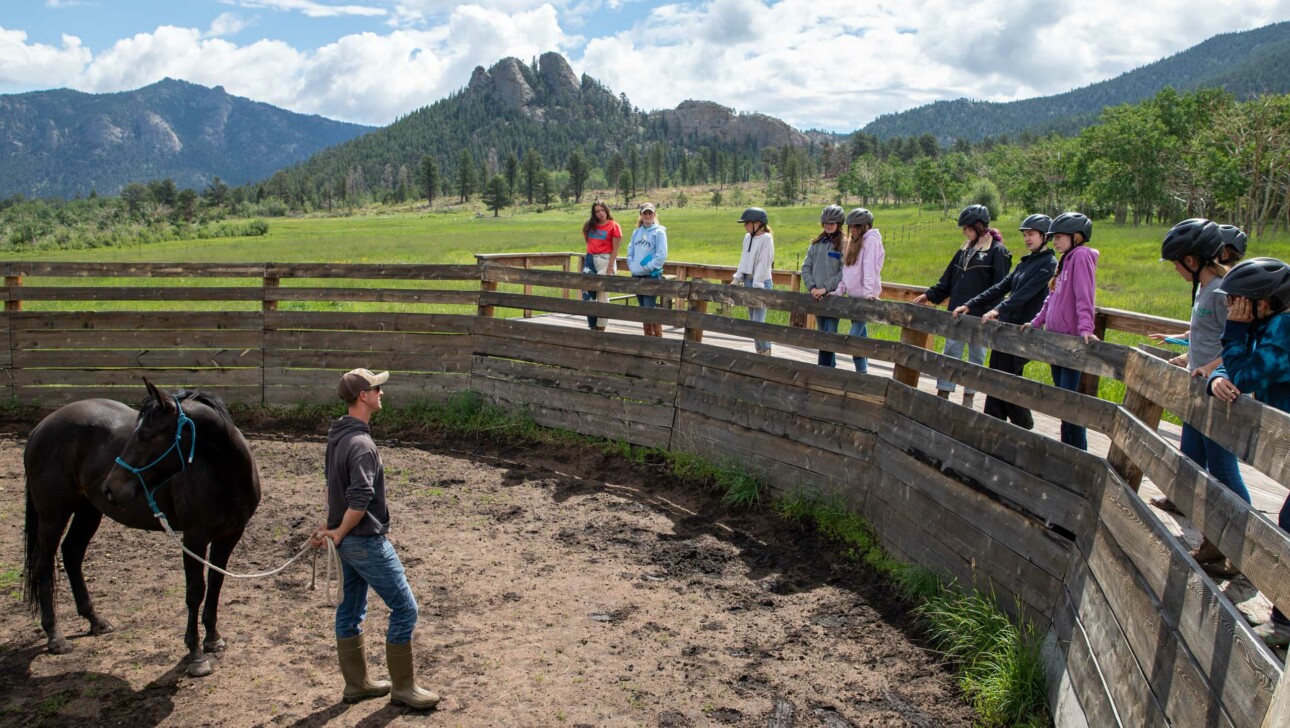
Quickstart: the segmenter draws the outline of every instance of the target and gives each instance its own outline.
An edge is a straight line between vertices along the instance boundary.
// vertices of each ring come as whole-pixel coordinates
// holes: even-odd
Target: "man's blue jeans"
[[[337,550],[341,559],[343,578],[343,598],[336,611],[335,630],[337,638],[355,637],[362,632],[361,626],[366,616],[369,585],[391,610],[386,642],[394,644],[410,643],[418,615],[418,607],[405,575],[402,564],[386,536],[358,536],[350,535],[343,539]]]

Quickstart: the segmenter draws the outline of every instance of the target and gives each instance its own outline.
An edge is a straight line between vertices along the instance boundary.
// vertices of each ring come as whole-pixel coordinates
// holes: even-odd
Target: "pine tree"
[[[631,176],[631,190],[634,197],[638,187],[638,182],[640,179],[640,161],[638,151],[634,145],[630,150],[629,159],[629,169]]]
[[[514,152],[509,152],[505,161],[504,172],[510,194],[513,196],[519,172],[519,160]]]
[[[488,209],[493,210],[495,218],[499,216],[500,209],[510,205],[512,201],[506,179],[499,174],[492,177],[488,182],[483,191],[483,200]]]
[[[616,185],[626,165],[624,158],[620,152],[615,152],[611,157],[605,168],[606,180],[608,184]]]
[[[617,183],[619,191],[623,200],[623,205],[629,205],[632,198],[632,179],[629,171],[624,168],[619,174]]]
[[[469,150],[461,149],[456,175],[456,186],[461,202],[466,202],[474,191],[475,179],[475,165]]]
[[[428,205],[432,205],[435,194],[439,186],[440,180],[440,174],[438,166],[433,157],[425,154],[422,158],[419,170],[419,182],[426,194]]]
[[[535,149],[529,148],[524,155],[522,167],[522,176],[527,202],[531,204],[534,200],[543,167],[542,159]]]
[[[590,167],[580,150],[574,149],[570,154],[565,167],[569,174],[570,190],[576,202],[580,203],[586,182],[590,174]]]

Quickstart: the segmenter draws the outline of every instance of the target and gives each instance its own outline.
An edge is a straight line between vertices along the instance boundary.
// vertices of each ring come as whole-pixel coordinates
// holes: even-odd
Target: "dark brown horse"
[[[190,390],[167,395],[145,380],[149,395],[138,411],[107,399],[83,400],[64,406],[44,419],[32,432],[25,447],[26,512],[25,596],[34,611],[38,605],[51,654],[69,653],[71,646],[58,630],[54,605],[55,554],[61,540],[63,561],[79,614],[90,622],[90,634],[109,633],[113,627],[96,613],[83,577],[82,565],[86,550],[104,515],[131,528],[163,530],[148,501],[152,500],[188,548],[223,569],[260,501],[258,470],[248,445],[219,398]],[[219,596],[224,576],[184,554],[186,582],[188,673],[196,677],[212,672],[207,653],[225,648],[216,626]],[[167,538],[156,543],[157,550],[169,557],[180,549]],[[201,615],[206,637],[203,644],[198,641],[198,610],[206,603]]]

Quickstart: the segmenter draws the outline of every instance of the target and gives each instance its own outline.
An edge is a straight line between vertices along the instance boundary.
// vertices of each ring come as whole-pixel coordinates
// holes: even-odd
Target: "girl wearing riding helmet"
[[[1219,225],[1223,243],[1223,251],[1219,261],[1222,265],[1230,267],[1234,265],[1245,257],[1248,239],[1247,234],[1237,226],[1227,224]]]
[[[747,287],[768,290],[773,288],[772,274],[774,255],[774,244],[767,214],[764,209],[753,207],[745,210],[738,221],[744,225],[745,235],[741,244],[740,261],[731,283]],[[750,306],[748,310],[750,320],[761,323],[765,323],[767,308]],[[771,355],[772,345],[770,341],[754,340],[755,349],[758,354]]]
[[[840,283],[843,254],[843,235],[842,226],[845,216],[843,209],[837,205],[829,205],[821,212],[820,222],[823,231],[810,245],[803,263],[801,274],[803,284],[815,300],[819,300],[835,290]],[[817,330],[833,333],[838,331],[839,318],[817,316]],[[836,366],[836,354],[832,352],[821,350],[818,355],[818,364],[830,367]]]
[[[1227,316],[1222,338],[1222,363],[1209,378],[1209,393],[1227,402],[1233,401],[1243,392],[1251,394],[1263,404],[1290,412],[1290,315],[1285,314],[1290,301],[1290,266],[1279,260],[1268,258],[1254,258],[1235,265],[1224,278],[1217,292],[1227,298]],[[1290,642],[1290,619],[1278,608],[1273,608],[1271,621],[1255,628],[1254,632],[1271,645],[1283,646]],[[1290,533],[1290,497],[1279,512],[1278,526]]]
[[[989,227],[990,215],[988,208],[982,205],[970,205],[960,212],[958,223],[965,240],[946,268],[938,282],[914,299],[913,303],[937,305],[948,298],[948,309],[952,310],[962,305],[1000,281],[1007,275],[1011,266],[1011,254],[1002,243],[1002,235],[997,229]],[[966,342],[946,338],[942,354],[955,359],[962,358]],[[972,364],[981,365],[985,363],[986,349],[980,346],[967,345],[969,360]],[[937,378],[937,395],[947,399],[957,386],[952,381]],[[962,401],[964,406],[972,407],[975,391],[965,387]]]
[[[966,314],[980,316],[983,324],[995,320],[1018,325],[1028,323],[1041,308],[1049,293],[1048,284],[1058,267],[1055,255],[1048,246],[1045,237],[1052,221],[1047,215],[1035,214],[1025,218],[1019,227],[1028,253],[1004,279],[952,311],[954,318]],[[1028,430],[1035,426],[1030,409],[987,395],[983,412],[999,419],[1010,420],[1016,425]],[[995,349],[990,355],[989,368],[1017,376],[1022,376],[1029,359]]]
[[[655,207],[652,203],[646,202],[641,206],[637,225],[629,243],[627,261],[631,275],[636,279],[661,277],[667,254],[667,243],[666,228],[658,223]],[[654,323],[642,323],[646,336],[662,337],[662,325]],[[637,294],[638,306],[652,308],[657,306],[657,296]]]
[[[833,296],[847,296],[875,300],[880,297],[882,289],[880,276],[885,258],[885,252],[880,231],[873,227],[874,218],[871,212],[863,208],[857,208],[846,214],[847,242],[840,282],[835,290],[827,294]],[[867,337],[867,326],[865,321],[852,319],[848,335]],[[867,358],[859,356],[853,356],[856,372],[867,373]]]
[[[1092,222],[1083,214],[1076,212],[1065,212],[1052,221],[1046,237],[1061,256],[1055,277],[1049,281],[1050,294],[1033,320],[1024,326],[1065,334],[1081,336],[1086,344],[1099,339],[1094,333],[1094,318],[1096,283],[1096,266],[1100,253],[1086,245],[1092,235]],[[1078,391],[1081,375],[1081,371],[1051,364],[1053,382],[1056,386],[1071,391]],[[1061,421],[1061,442],[1087,451],[1086,428]]]

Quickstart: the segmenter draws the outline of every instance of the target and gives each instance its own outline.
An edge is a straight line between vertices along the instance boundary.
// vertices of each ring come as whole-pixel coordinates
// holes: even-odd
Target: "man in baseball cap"
[[[413,630],[417,622],[418,608],[400,560],[386,536],[390,525],[382,462],[371,437],[370,417],[381,409],[382,385],[388,381],[389,372],[377,374],[360,367],[344,374],[337,385],[338,396],[349,406],[347,414],[331,422],[325,456],[327,492],[327,522],[316,530],[311,541],[318,546],[331,539],[341,560],[343,595],[336,612],[335,629],[339,662],[344,682],[343,701],[349,703],[390,694],[390,702],[418,709],[433,709],[440,700],[439,695],[416,686],[412,645]],[[366,614],[369,587],[377,593],[391,610],[386,638],[386,655],[391,681],[368,679],[363,624]]]

